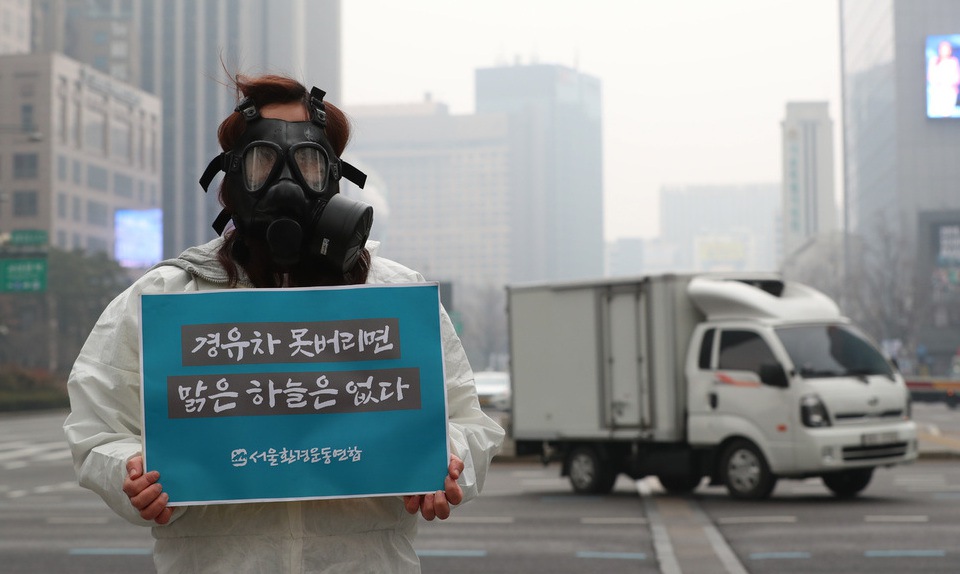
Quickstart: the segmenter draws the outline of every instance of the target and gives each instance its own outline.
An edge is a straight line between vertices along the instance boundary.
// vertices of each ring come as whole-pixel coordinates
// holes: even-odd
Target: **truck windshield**
[[[892,378],[893,372],[890,365],[873,344],[854,328],[843,325],[808,325],[776,328],[776,331],[800,376],[806,378],[819,378],[853,376],[882,375]]]

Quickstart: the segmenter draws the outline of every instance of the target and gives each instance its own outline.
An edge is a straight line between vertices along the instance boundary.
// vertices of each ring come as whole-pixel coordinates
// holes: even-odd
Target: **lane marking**
[[[56,442],[40,443],[32,446],[10,450],[0,453],[0,461],[5,461],[17,458],[22,458],[40,454],[47,454],[53,449],[63,449],[65,442],[60,441]]]
[[[646,553],[615,552],[580,551],[579,551],[575,554],[577,558],[596,559],[617,559],[640,560],[646,560]]]
[[[69,554],[73,556],[148,556],[152,554],[152,549],[144,548],[78,548],[69,550]]]
[[[107,517],[48,517],[46,520],[47,523],[53,525],[100,525],[107,524],[111,518]]]
[[[682,574],[674,552],[666,526],[652,498],[652,492],[647,479],[636,480],[636,487],[641,498],[653,538],[653,545],[660,568],[661,574]]]
[[[744,567],[717,528],[713,526],[709,519],[703,511],[691,501],[691,506],[694,506],[695,512],[699,514],[703,523],[703,527],[704,531],[711,543],[715,552],[723,564],[728,574],[748,574],[748,572]]]
[[[664,499],[674,511],[687,509],[693,517],[688,521],[680,520],[674,524],[675,528],[688,530],[692,525],[686,526],[691,522],[699,526],[707,542],[727,574],[748,574],[748,572],[710,519],[702,510],[695,500],[688,498]],[[671,542],[668,526],[659,509],[658,502],[653,498],[650,482],[657,479],[651,477],[636,481],[637,489],[641,496],[653,536],[654,546],[661,570],[661,574],[682,574],[679,558]],[[697,548],[696,540],[684,539],[683,546],[686,558],[692,561],[700,559],[689,552],[692,545]]]
[[[933,495],[934,500],[960,500],[960,492],[940,492]]]
[[[515,521],[514,517],[464,517],[462,516],[458,517],[452,516],[445,521],[448,523],[479,524],[511,524]]]
[[[520,480],[521,486],[531,486],[535,487],[546,486],[554,486],[563,485],[565,481],[559,478],[554,479],[548,478],[541,478],[539,479],[524,479]]]
[[[878,523],[925,523],[929,521],[928,516],[924,515],[867,515],[863,518],[865,522]]]
[[[797,516],[782,515],[784,516],[743,516],[721,517],[716,520],[719,524],[727,525],[738,524],[776,524],[797,523]]]
[[[811,558],[811,554],[809,552],[799,551],[794,551],[792,552],[763,552],[751,553],[748,557],[752,560],[786,559],[807,559]]]
[[[26,489],[10,490],[5,494],[9,498],[21,498],[30,495],[39,495],[74,490],[80,490],[78,483],[71,481],[68,481],[55,484],[38,486],[31,489]],[[0,493],[7,491],[9,487],[1,487]]]
[[[917,557],[946,557],[946,551],[942,550],[869,550],[864,552],[864,556],[870,558]]]
[[[580,519],[580,523],[587,525],[643,525],[648,523],[647,519],[640,517],[584,517]]]
[[[425,549],[423,550],[416,550],[416,554],[420,557],[487,557],[487,551],[483,550],[433,550]]]

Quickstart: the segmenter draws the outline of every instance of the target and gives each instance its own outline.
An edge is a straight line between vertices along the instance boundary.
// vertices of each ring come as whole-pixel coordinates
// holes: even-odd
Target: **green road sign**
[[[13,245],[45,245],[49,243],[48,231],[40,229],[25,229],[23,230],[14,230],[10,232],[9,243]]]
[[[47,260],[43,258],[19,258],[15,259],[0,259],[0,292],[41,292],[46,290],[47,276]]]

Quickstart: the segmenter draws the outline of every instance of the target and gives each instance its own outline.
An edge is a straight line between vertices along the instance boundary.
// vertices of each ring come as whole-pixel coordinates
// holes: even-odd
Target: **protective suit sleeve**
[[[480,408],[472,371],[460,340],[446,311],[441,308],[441,335],[444,355],[448,412],[448,434],[451,452],[463,460],[464,469],[458,482],[463,489],[464,503],[478,496],[482,488],[488,468],[493,458],[500,450],[506,432]]]
[[[155,527],[153,522],[142,519],[122,489],[128,459],[142,452],[141,431],[139,322],[139,296],[142,291],[162,291],[162,277],[158,272],[151,277],[145,277],[114,299],[105,309],[82,348],[67,382],[71,411],[64,423],[64,430],[80,485],[98,494],[114,512],[134,524]],[[176,519],[182,510],[173,513]]]

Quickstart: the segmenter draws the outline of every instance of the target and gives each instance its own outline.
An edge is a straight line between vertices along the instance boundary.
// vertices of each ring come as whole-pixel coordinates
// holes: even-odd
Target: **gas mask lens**
[[[293,158],[305,185],[316,192],[322,192],[326,179],[326,159],[320,148],[309,146],[297,147],[293,152]]]
[[[275,173],[281,170],[284,159],[290,160],[291,173],[308,189],[318,193],[323,191],[326,183],[328,163],[323,149],[311,143],[294,146],[285,154],[278,145],[268,142],[254,142],[243,151],[243,178],[246,189],[252,192],[259,191],[272,180]]]
[[[245,186],[248,191],[255,191],[261,189],[268,180],[279,159],[279,150],[271,146],[254,144],[247,148],[244,153],[243,173]]]

